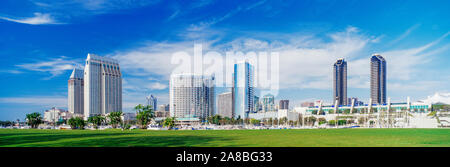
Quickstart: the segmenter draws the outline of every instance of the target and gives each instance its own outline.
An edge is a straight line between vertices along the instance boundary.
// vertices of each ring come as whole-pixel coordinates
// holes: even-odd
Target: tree
[[[163,127],[168,127],[170,131],[172,128],[173,130],[173,128],[175,125],[175,117],[167,117],[164,121],[163,123]]]
[[[283,123],[281,124],[287,124],[288,122],[288,118],[286,117],[285,117],[281,118],[281,119]]]
[[[42,119],[41,114],[37,112],[33,112],[35,113],[27,114],[26,115],[27,124],[31,126],[31,128],[32,128],[36,129],[40,123],[41,124],[43,122]]]
[[[68,122],[68,123],[71,127],[71,129],[78,129],[83,130],[86,124],[86,123],[83,118],[79,117],[73,117],[69,119]]]
[[[144,106],[140,104],[136,106],[135,109],[137,113],[136,117],[137,121],[140,126],[141,129],[146,129],[148,125],[149,123],[150,125],[151,120],[154,116],[154,111],[153,113],[152,106],[150,105]]]
[[[122,111],[119,111],[115,112],[108,113],[110,114],[107,116],[109,118],[109,122],[112,126],[113,128],[117,128],[118,125],[122,122],[122,118],[121,118],[123,114]]]
[[[100,115],[94,115],[96,116],[92,116],[88,118],[88,122],[92,123],[93,124],[95,129],[99,129],[97,128],[105,121],[105,117],[104,117]]]
[[[299,114],[298,119],[297,121],[298,125],[303,125],[303,115],[301,114]]]
[[[272,126],[273,122],[273,120],[274,119],[270,118],[268,120],[268,125]]]
[[[316,123],[316,118],[313,116],[308,117],[304,118],[306,119],[305,122],[309,124],[307,125],[314,125],[315,121]]]
[[[260,120],[254,119],[250,119],[250,123],[254,125],[259,125],[260,124]]]
[[[365,117],[360,117],[358,120],[358,124],[361,124],[362,125],[366,123],[367,122],[367,118]]]
[[[337,125],[336,124],[336,121],[334,120],[329,120],[328,123],[328,125],[333,126]]]
[[[319,125],[325,124],[327,122],[325,118],[320,118],[318,119]]]

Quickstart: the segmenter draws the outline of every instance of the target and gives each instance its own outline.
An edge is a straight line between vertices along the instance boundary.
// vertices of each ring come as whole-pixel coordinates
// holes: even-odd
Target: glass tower
[[[386,61],[381,55],[375,54],[371,57],[371,74],[370,85],[371,97],[373,101],[374,104],[386,104]]]
[[[338,105],[347,105],[347,65],[346,61],[342,58],[337,60],[333,67],[333,105],[337,99],[338,101]]]
[[[233,95],[233,118],[239,118],[243,119],[248,118],[248,114],[254,111],[254,67],[246,61],[245,62],[241,62],[234,65],[233,82],[233,86],[232,91]]]

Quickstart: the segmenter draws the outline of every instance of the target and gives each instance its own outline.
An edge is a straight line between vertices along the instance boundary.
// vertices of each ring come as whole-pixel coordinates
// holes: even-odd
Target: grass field
[[[316,129],[294,130],[214,130],[188,131],[161,131],[139,130],[129,130],[125,131],[117,130],[32,130],[10,129],[0,129],[0,147],[109,147],[116,146],[125,147],[129,146],[172,147],[348,147],[346,146],[355,147],[450,147],[450,129]]]

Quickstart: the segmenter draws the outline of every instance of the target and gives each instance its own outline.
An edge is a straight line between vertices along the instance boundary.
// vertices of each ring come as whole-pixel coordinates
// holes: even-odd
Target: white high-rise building
[[[68,81],[68,111],[73,114],[82,115],[84,114],[84,85],[83,74],[83,70],[77,69],[75,68],[72,73],[69,80]]]
[[[107,114],[111,112],[122,111],[122,79],[119,64],[117,60],[109,58],[97,56],[93,54],[88,54],[86,61],[84,72],[84,116],[86,120],[89,116],[98,115],[103,115]]]
[[[215,103],[214,90],[214,76],[210,76],[194,74],[175,74],[171,76],[170,83],[170,116],[178,118],[206,118],[214,114]]]

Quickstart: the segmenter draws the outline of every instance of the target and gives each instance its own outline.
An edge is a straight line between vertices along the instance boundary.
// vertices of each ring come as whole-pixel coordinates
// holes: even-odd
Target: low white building
[[[67,120],[71,118],[74,114],[72,114],[69,112],[65,110],[56,108],[57,107],[53,107],[53,108],[44,112],[44,122],[51,123],[57,122],[61,120]]]
[[[249,114],[249,118],[254,119],[261,120],[273,118],[271,119],[281,119],[285,117],[289,120],[287,121],[294,121],[298,120],[299,116],[300,113],[295,111],[296,110],[290,111],[286,109],[283,109],[281,110],[269,112],[265,112],[251,113]]]

